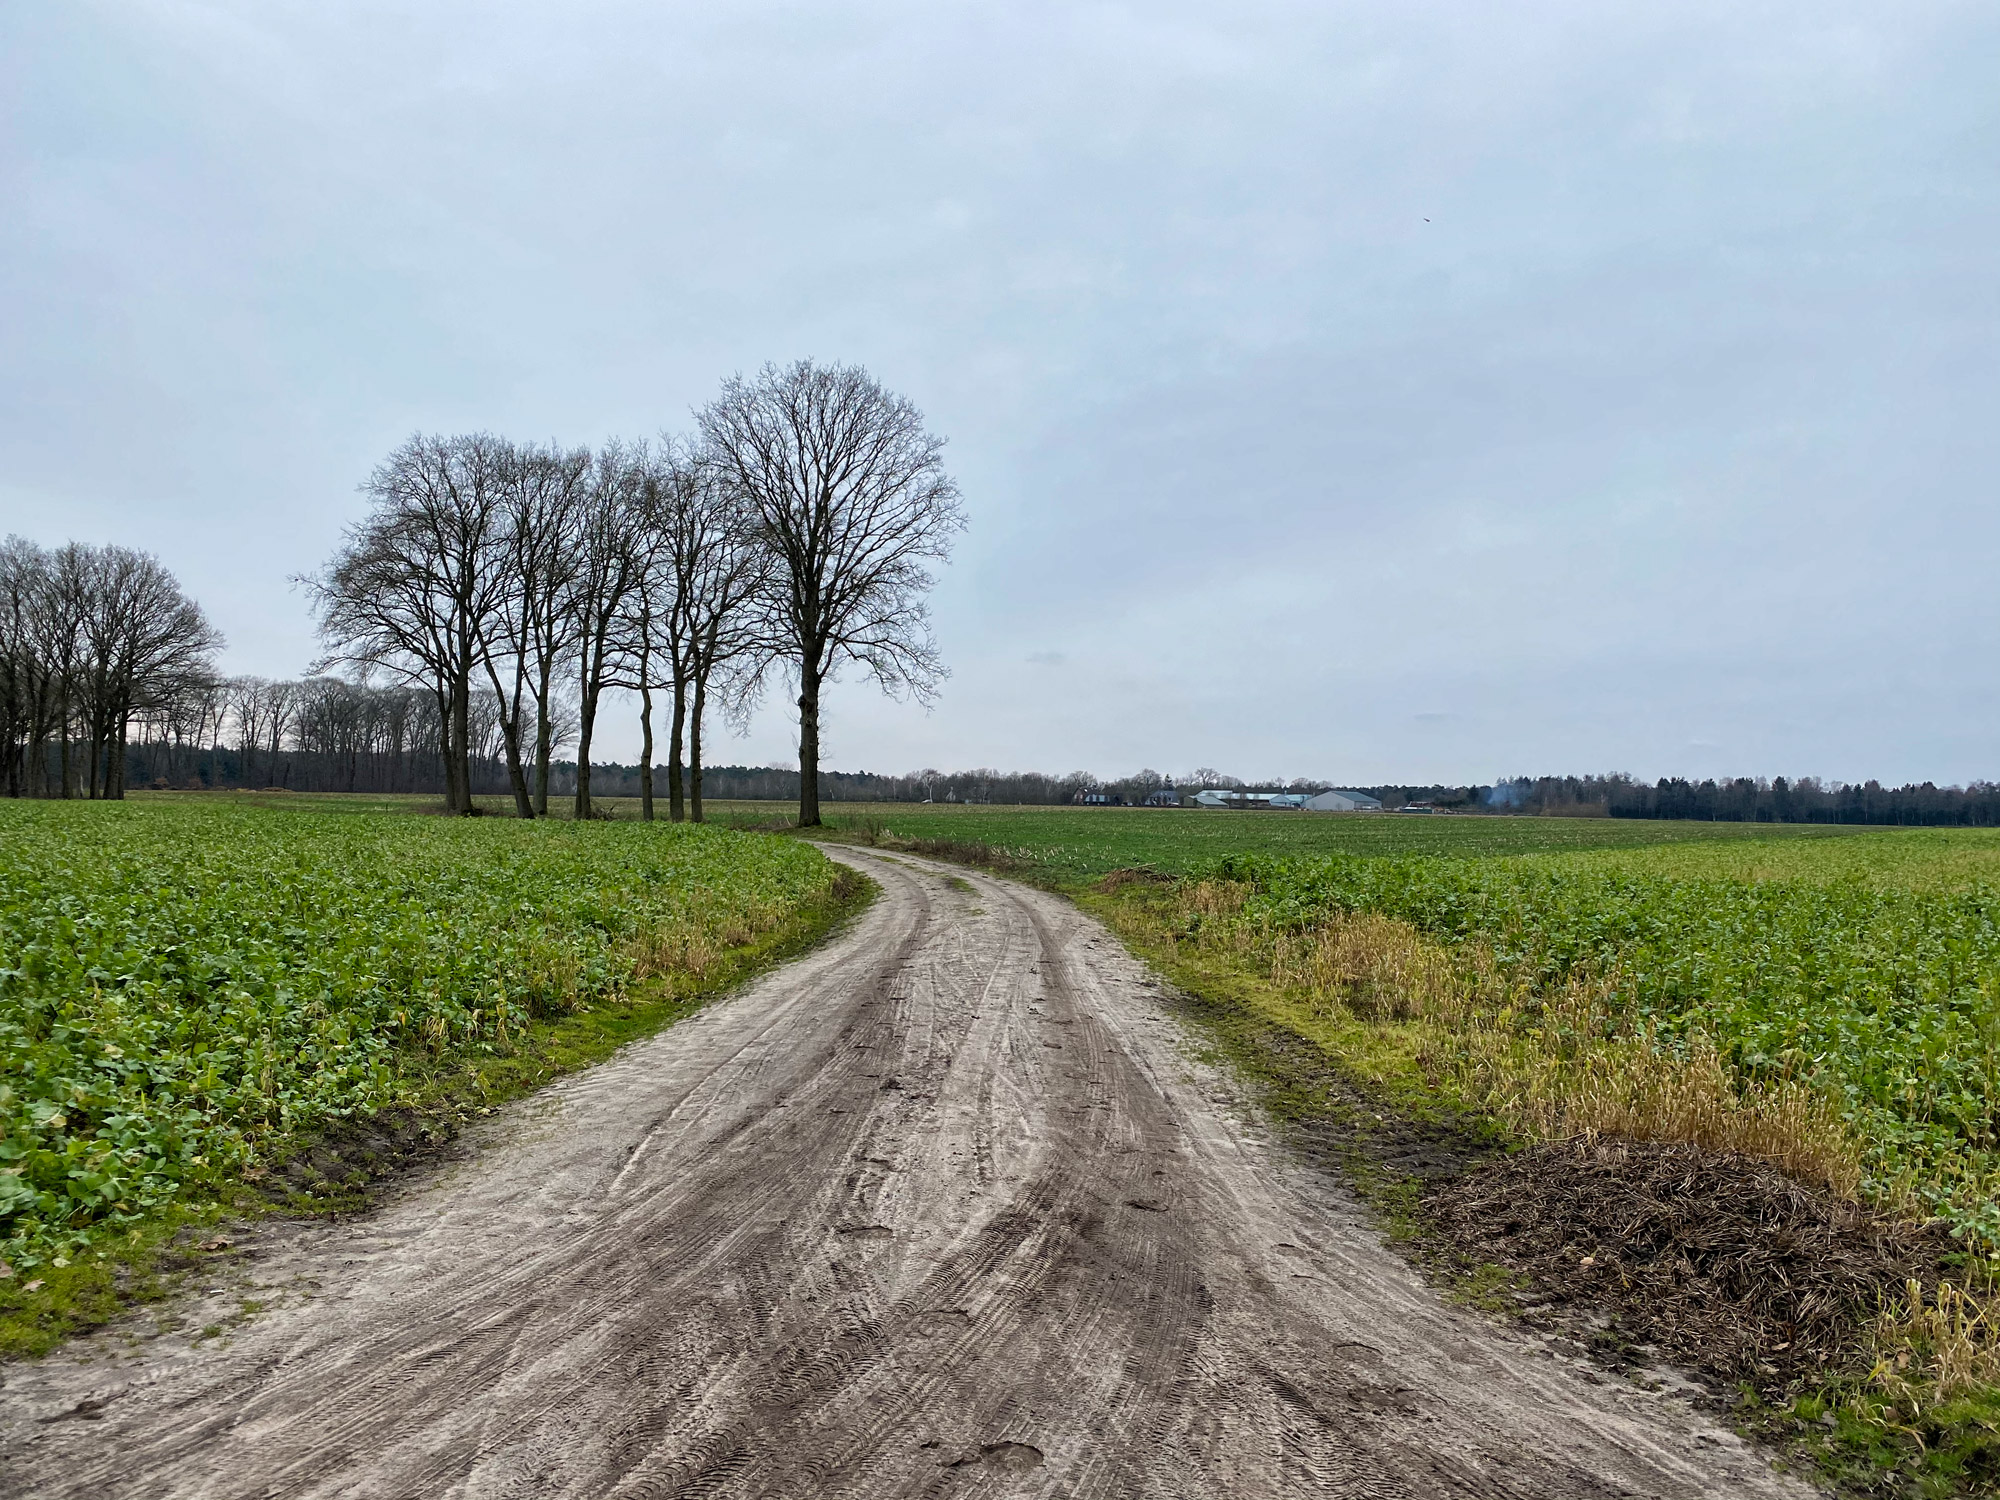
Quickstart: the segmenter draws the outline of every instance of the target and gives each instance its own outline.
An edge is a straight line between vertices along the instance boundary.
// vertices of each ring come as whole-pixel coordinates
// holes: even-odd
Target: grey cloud
[[[678,423],[722,373],[801,354],[866,361],[946,431],[975,523],[935,598],[953,679],[931,715],[842,686],[828,730],[835,764],[1254,765],[1354,781],[1583,768],[1959,778],[1992,774],[2000,411],[2000,102],[1990,85],[2000,20],[1977,4],[1412,9],[1395,3],[1185,6],[276,7],[226,0],[176,8],[13,7],[0,20],[9,124],[0,141],[0,528],[154,548],[222,620],[241,670],[297,672],[314,651],[301,601],[283,580],[317,563],[359,508],[353,485],[411,429],[483,427],[580,441]],[[774,702],[740,754],[779,759],[791,738]]]

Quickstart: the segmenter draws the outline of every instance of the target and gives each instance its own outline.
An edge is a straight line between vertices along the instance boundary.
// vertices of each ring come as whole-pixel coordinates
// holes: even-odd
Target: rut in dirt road
[[[38,1365],[11,1366],[0,1394],[0,1494],[43,1497],[836,1496],[1770,1496],[1807,1494],[1727,1433],[1673,1401],[1588,1374],[1439,1303],[1377,1239],[1338,1188],[1265,1141],[1221,1078],[1190,1061],[1147,976],[1101,928],[1063,901],[1004,881],[853,852],[884,893],[851,933],[728,1000],[519,1107],[485,1150],[356,1224],[314,1229],[254,1264],[264,1282],[317,1290],[246,1322],[220,1347],[161,1338],[129,1355],[106,1333]]]

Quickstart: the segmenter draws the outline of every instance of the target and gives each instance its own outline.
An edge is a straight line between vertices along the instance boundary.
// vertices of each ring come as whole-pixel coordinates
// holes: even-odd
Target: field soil
[[[1272,1141],[1232,1085],[1192,1057],[1155,981],[1094,921],[1059,898],[974,873],[840,850],[884,889],[850,933],[651,1040],[496,1116],[458,1161],[410,1180],[374,1212],[339,1224],[274,1226],[227,1248],[174,1332],[129,1322],[0,1373],[0,1494],[23,1496],[1201,1496],[1794,1496],[1812,1493],[1687,1403],[1443,1304],[1379,1238],[1337,1182]]]

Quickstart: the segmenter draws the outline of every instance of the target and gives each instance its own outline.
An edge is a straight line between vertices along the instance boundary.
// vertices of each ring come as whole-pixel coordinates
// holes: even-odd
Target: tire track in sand
[[[157,1340],[129,1355],[112,1329],[39,1364],[8,1367],[0,1392],[0,1495],[177,1497],[1320,1496],[1777,1496],[1810,1494],[1687,1407],[1543,1357],[1534,1346],[1440,1305],[1376,1239],[1336,1185],[1265,1141],[1223,1079],[1188,1060],[1144,973],[1101,928],[1063,901],[1000,880],[906,860],[837,851],[878,879],[884,894],[846,937],[513,1111],[474,1160],[405,1191],[363,1223],[298,1229],[253,1265],[265,1282],[322,1288],[247,1323],[221,1348]]]

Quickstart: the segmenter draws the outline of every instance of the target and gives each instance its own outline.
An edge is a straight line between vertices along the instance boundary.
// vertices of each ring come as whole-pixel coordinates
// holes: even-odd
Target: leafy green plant
[[[648,975],[698,979],[721,955],[831,890],[834,868],[809,846],[683,825],[523,823],[281,811],[200,804],[0,804],[0,1261],[25,1283],[43,1265],[57,1270],[110,1233],[257,1171],[298,1134],[411,1100],[444,1060],[508,1053],[530,1025],[616,999]]]
[[[1980,884],[1964,890],[1907,889],[1854,877],[1753,880],[1634,872],[1626,861],[1581,857],[1483,860],[1332,858],[1313,860],[1227,859],[1216,868],[1253,892],[1236,920],[1274,932],[1309,930],[1334,913],[1379,913],[1452,946],[1477,949],[1509,983],[1520,1028],[1564,1024],[1556,1001],[1580,981],[1595,986],[1601,1026],[1672,1048],[1711,1049],[1742,1086],[1801,1083],[1827,1098],[1865,1153],[1862,1191],[1883,1202],[1908,1198],[1989,1254],[2000,1246],[2000,926],[2000,892]]]

